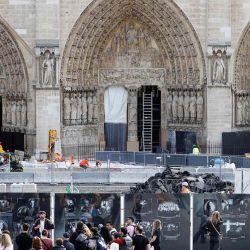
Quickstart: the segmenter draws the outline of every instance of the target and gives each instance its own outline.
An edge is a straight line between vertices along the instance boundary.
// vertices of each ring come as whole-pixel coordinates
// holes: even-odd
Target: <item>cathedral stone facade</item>
[[[159,147],[165,149],[167,145],[176,143],[177,133],[184,132],[193,136],[198,144],[221,143],[223,132],[246,131],[250,128],[250,5],[247,0],[93,0],[5,0],[0,3],[0,93],[2,103],[2,131],[24,133],[25,149],[32,153],[46,152],[48,145],[48,133],[50,129],[57,130],[56,150],[66,155],[76,151],[79,144],[99,145],[104,149],[135,151],[143,150],[154,151]],[[125,144],[119,147],[118,143]],[[116,97],[111,94],[117,93]]]

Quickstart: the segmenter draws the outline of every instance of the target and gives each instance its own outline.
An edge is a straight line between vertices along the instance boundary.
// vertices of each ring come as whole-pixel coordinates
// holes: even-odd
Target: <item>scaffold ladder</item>
[[[143,150],[151,152],[152,150],[152,135],[153,117],[153,98],[152,93],[143,93]]]

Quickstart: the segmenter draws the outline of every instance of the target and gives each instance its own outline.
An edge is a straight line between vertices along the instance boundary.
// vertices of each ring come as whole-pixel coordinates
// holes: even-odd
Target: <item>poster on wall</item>
[[[190,226],[190,218],[189,214],[190,204],[190,199],[189,195],[183,194],[175,195],[163,193],[159,194],[137,194],[131,195],[129,194],[125,196],[125,219],[129,216],[133,216],[135,220],[136,224],[140,224],[143,228],[145,235],[150,239],[152,232],[152,225],[154,220],[158,219],[162,222],[162,226],[161,249],[167,249],[171,250],[182,249],[189,249],[189,242],[190,238],[189,234]]]
[[[194,194],[194,229],[193,233],[194,237],[194,250],[207,250],[209,244],[208,240],[204,235],[204,231],[201,229],[207,220],[211,219],[211,214],[215,211],[219,211],[221,215],[223,222],[221,226],[221,231],[223,235],[223,238],[221,242],[221,249],[240,250],[247,249],[250,244],[250,195],[245,195],[237,194],[233,195],[210,193],[212,194]]]
[[[56,223],[55,237],[61,237],[65,231],[71,234],[71,233],[75,231],[77,223],[80,219],[84,219],[85,223],[90,223],[95,226],[97,226],[100,224],[105,225],[106,221],[111,221],[115,227],[119,228],[120,220],[120,196],[113,194],[55,194],[55,225]]]
[[[40,210],[44,210],[47,214],[47,218],[50,218],[50,194],[34,193],[36,194],[28,193],[25,194],[21,193],[2,193],[0,196],[0,232],[4,230],[9,230],[13,239],[21,232],[21,226],[23,223],[27,223],[33,226],[34,221],[38,218],[38,214]]]

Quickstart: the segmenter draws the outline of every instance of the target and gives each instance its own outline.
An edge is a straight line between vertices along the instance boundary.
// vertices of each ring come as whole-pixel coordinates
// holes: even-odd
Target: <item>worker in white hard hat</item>
[[[190,191],[188,187],[189,187],[188,183],[187,182],[183,182],[182,185],[181,193],[190,193]]]

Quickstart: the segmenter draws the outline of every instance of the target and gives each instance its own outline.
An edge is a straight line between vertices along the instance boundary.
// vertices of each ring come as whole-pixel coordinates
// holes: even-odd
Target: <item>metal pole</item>
[[[191,193],[190,194],[190,250],[193,250],[193,195],[195,194]]]
[[[243,172],[243,168],[241,168],[241,194],[243,194],[244,184],[243,186],[244,177]]]
[[[51,203],[50,212],[50,219],[52,222],[53,224],[55,221],[55,194],[56,193],[52,192],[50,194],[50,205]],[[54,230],[51,230],[51,238],[54,243]]]
[[[124,226],[125,218],[125,195],[123,194],[121,194],[120,199],[120,205],[121,203],[120,212],[120,227],[123,227]]]
[[[220,181],[222,179],[222,175],[221,162],[221,155],[220,157]]]

